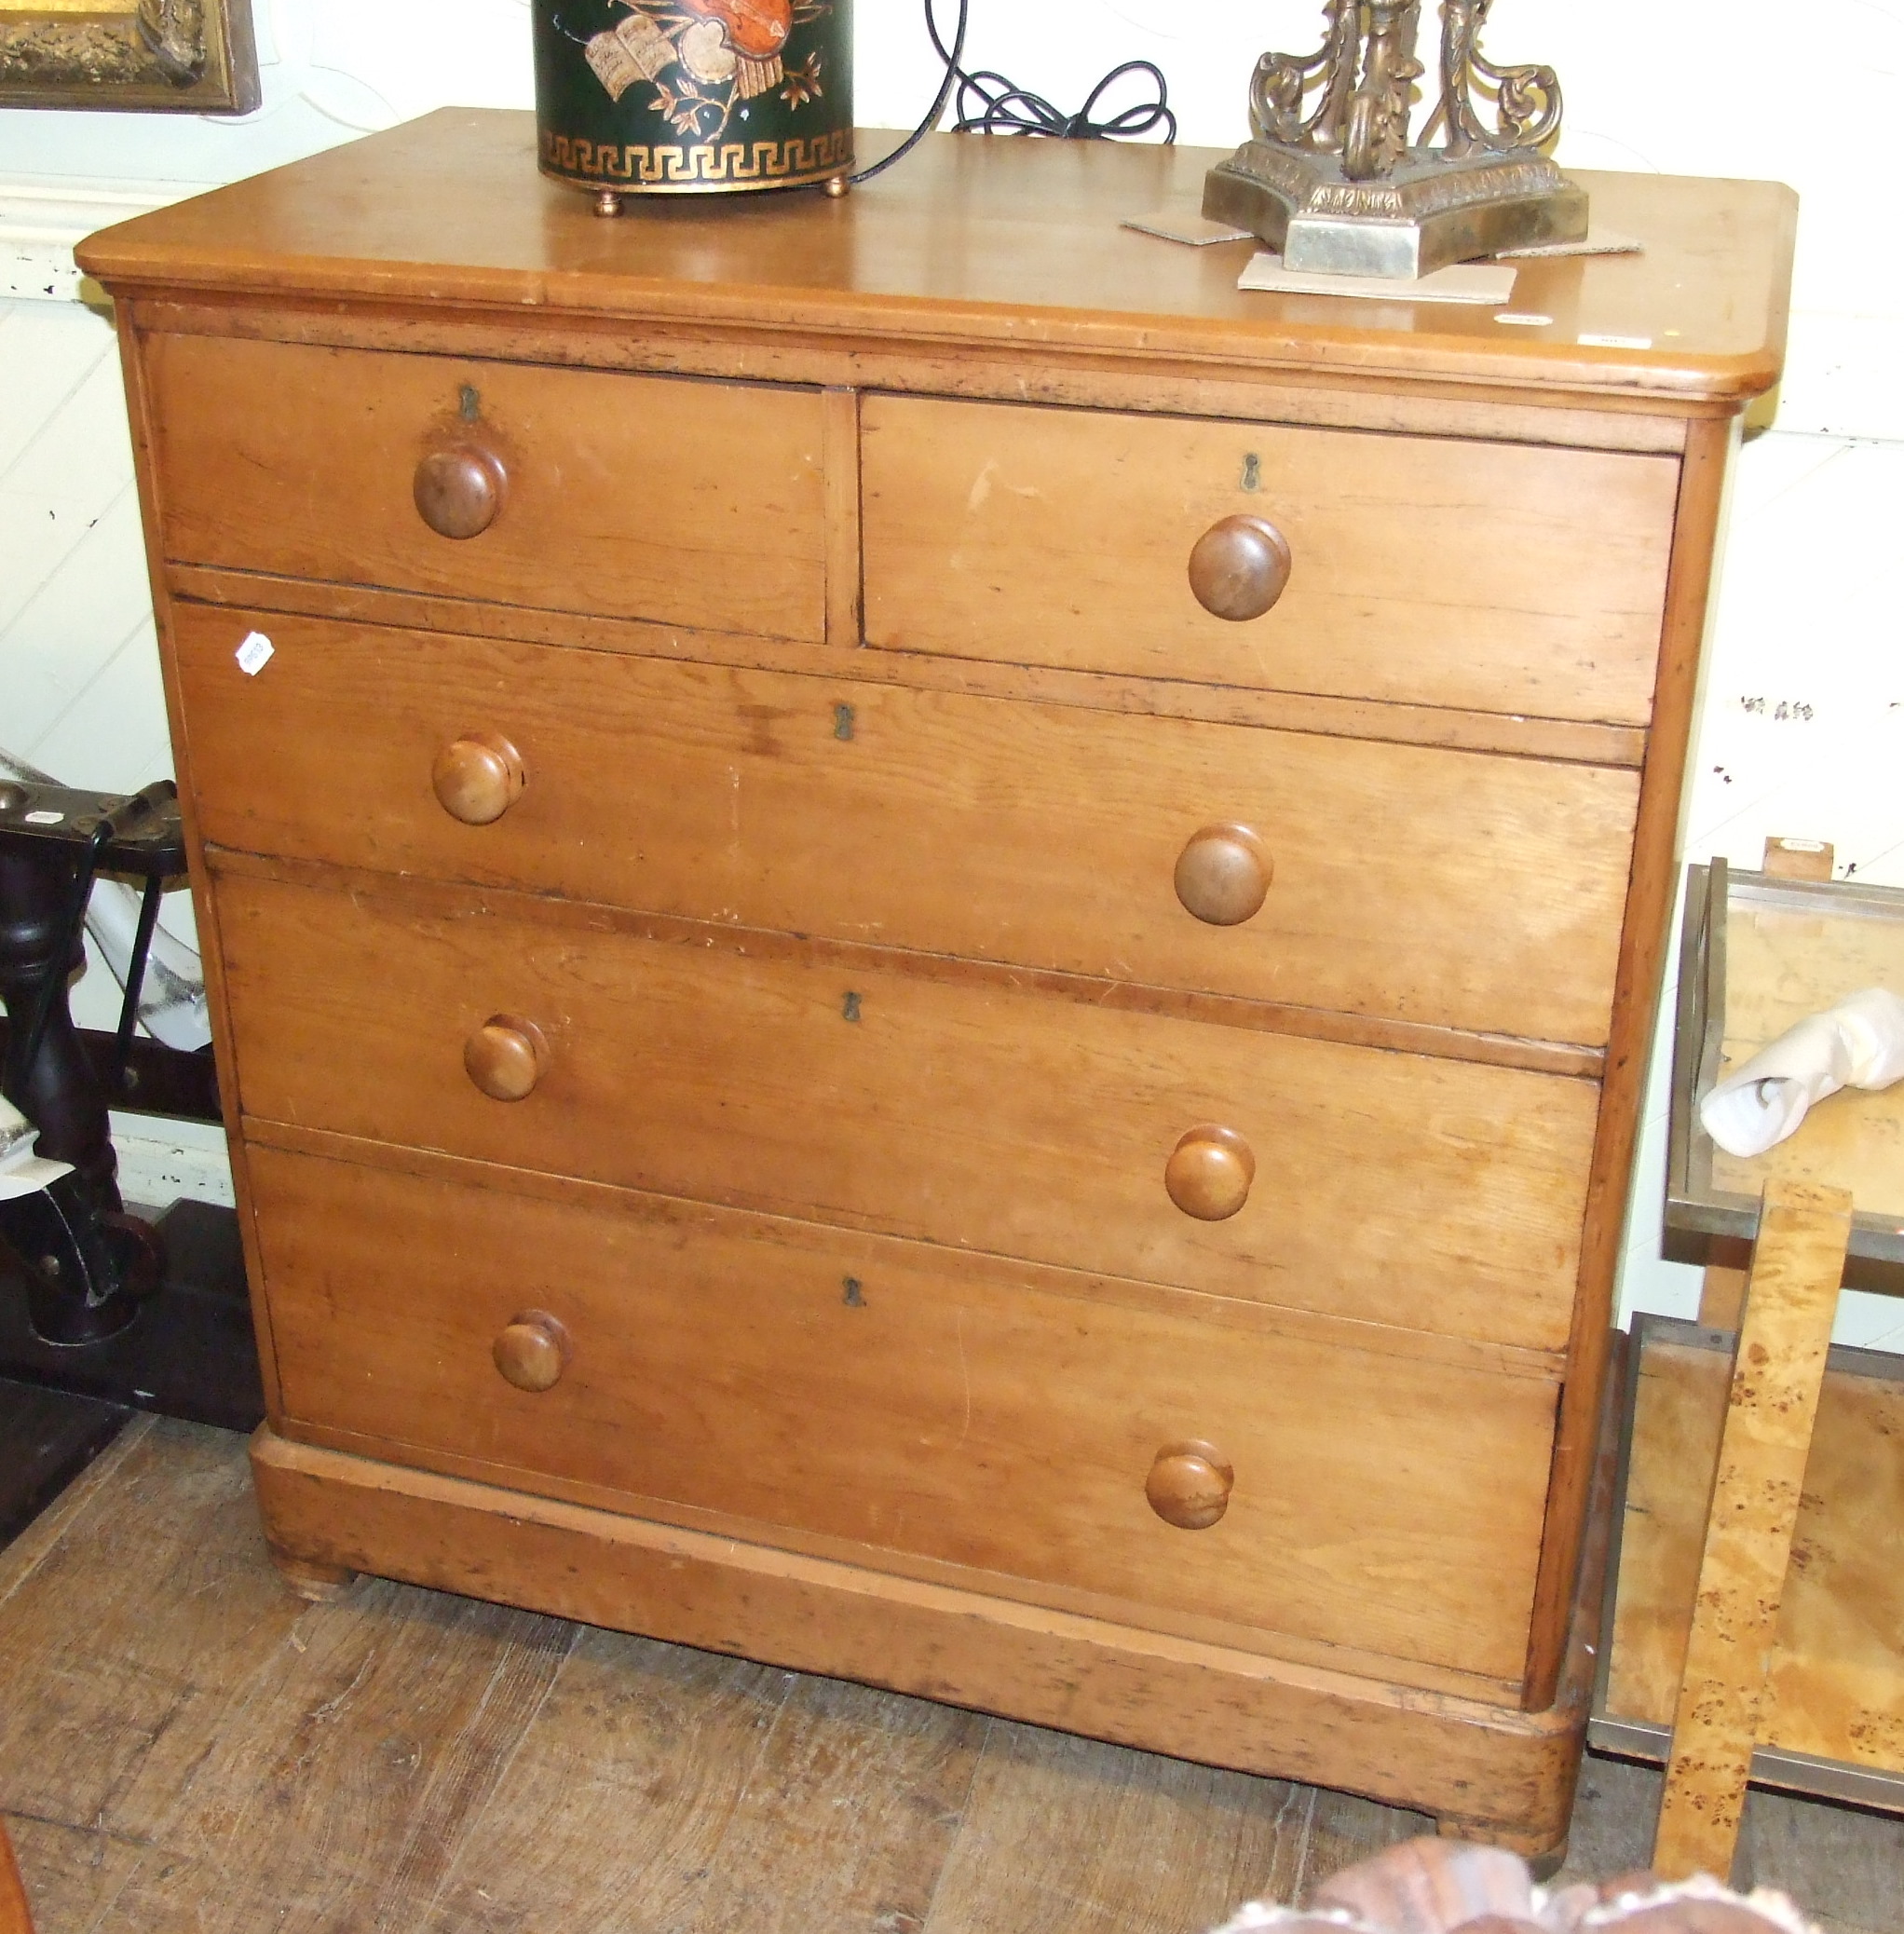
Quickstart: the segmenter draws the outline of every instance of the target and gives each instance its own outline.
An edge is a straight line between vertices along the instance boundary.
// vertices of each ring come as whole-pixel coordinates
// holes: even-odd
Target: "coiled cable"
[[[855,185],[870,180],[909,155],[939,121],[957,89],[953,129],[960,132],[1025,134],[1064,139],[1130,139],[1163,127],[1165,143],[1176,141],[1178,122],[1167,101],[1167,80],[1156,64],[1147,60],[1127,61],[1105,75],[1075,115],[1067,116],[1046,98],[1020,87],[994,70],[966,71],[962,64],[969,26],[970,0],[959,0],[956,29],[949,48],[939,30],[933,0],[923,0],[927,32],[945,71],[930,112],[897,149],[848,179]],[[1130,75],[1147,75],[1155,85],[1155,98],[1132,104],[1101,120],[1095,116],[1101,101],[1117,84]]]

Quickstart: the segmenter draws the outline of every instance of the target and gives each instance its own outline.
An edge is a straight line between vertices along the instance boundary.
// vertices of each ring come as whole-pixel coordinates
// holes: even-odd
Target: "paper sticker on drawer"
[[[255,676],[274,655],[275,647],[268,637],[259,632],[253,631],[247,634],[236,651],[236,660],[240,669],[249,676]]]

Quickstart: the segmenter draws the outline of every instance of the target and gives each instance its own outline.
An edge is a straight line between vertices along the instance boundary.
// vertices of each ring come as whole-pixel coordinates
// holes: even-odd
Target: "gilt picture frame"
[[[86,108],[243,115],[258,106],[261,96],[249,0],[0,0],[0,107]]]

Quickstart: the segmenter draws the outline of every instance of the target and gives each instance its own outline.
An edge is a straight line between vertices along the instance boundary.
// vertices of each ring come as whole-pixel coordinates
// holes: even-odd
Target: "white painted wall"
[[[1886,179],[1887,116],[1864,111],[1891,98],[1904,58],[1904,0],[1818,0],[1798,19],[1775,1],[1498,0],[1489,54],[1557,65],[1569,99],[1559,159],[1574,167],[1778,177],[1803,197],[1789,363],[1775,426],[1742,454],[1688,815],[1687,855],[1754,864],[1768,832],[1832,839],[1843,872],[1904,886],[1904,664],[1889,557],[1904,507],[1904,386],[1894,377],[1904,332],[1904,266],[1856,185]],[[414,0],[258,0],[265,105],[244,120],[0,111],[0,742],[77,782],[130,787],[161,769],[166,740],[107,327],[75,301],[57,253],[75,234],[74,209],[102,191],[152,201],[237,177],[447,103],[530,105],[527,0],[463,0],[454,13]],[[1308,49],[1321,7],[1301,0],[973,0],[967,65],[996,67],[1070,109],[1116,61],[1146,56],[1166,71],[1186,142],[1225,146],[1244,133],[1244,79],[1265,46]],[[909,126],[932,96],[936,72],[913,0],[859,0],[856,42],[859,118],[867,125]],[[1628,1237],[1626,1302],[1687,1314],[1696,1303],[1697,1275],[1656,1260],[1665,1097],[1655,1079]],[[1873,1299],[1847,1299],[1841,1337],[1904,1343],[1904,1314]],[[1795,40],[1843,63],[1794,91]],[[1804,111],[1821,117],[1802,141],[1780,141],[1779,125]],[[197,1193],[214,1188],[203,1151],[184,1161]],[[159,1186],[182,1163],[134,1151]],[[108,1005],[95,972],[80,996],[93,1013]]]

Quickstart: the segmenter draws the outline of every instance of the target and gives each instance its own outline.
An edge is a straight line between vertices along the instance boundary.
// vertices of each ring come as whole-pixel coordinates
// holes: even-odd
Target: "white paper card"
[[[72,1164],[33,1155],[21,1162],[15,1163],[0,1173],[0,1201],[15,1199],[42,1190],[61,1177],[72,1172]]]
[[[255,631],[249,633],[237,650],[236,656],[238,666],[247,675],[255,676],[274,654],[275,648],[269,638],[262,633]]]
[[[1209,220],[1194,211],[1166,209],[1144,215],[1127,218],[1121,225],[1141,233],[1195,247],[1251,239],[1251,231]]]
[[[1587,236],[1580,241],[1545,243],[1499,252],[1499,259],[1505,260],[1643,252],[1642,244],[1636,238],[1594,225],[1590,222]]]
[[[1413,279],[1326,274],[1287,269],[1276,254],[1261,252],[1246,266],[1236,286],[1241,290],[1271,293],[1319,294],[1402,301],[1441,302],[1500,307],[1510,302],[1517,271],[1510,266],[1492,264],[1461,264],[1439,269],[1425,277]]]

